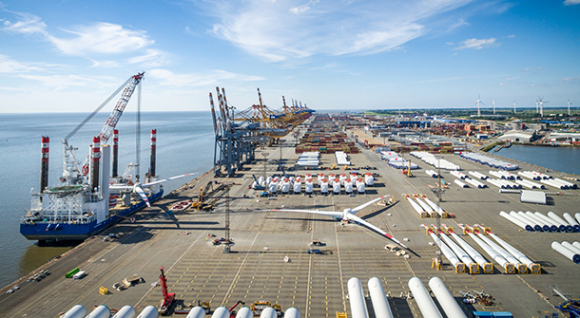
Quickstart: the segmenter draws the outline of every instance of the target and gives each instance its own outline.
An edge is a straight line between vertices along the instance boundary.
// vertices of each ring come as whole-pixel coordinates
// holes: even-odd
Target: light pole
[[[262,154],[264,157],[264,182],[265,188],[268,186],[267,183],[266,166],[268,153],[264,152]]]
[[[437,193],[438,199],[438,205],[440,209],[441,208],[442,196],[443,189],[441,181],[441,166],[440,164],[442,157],[439,156],[437,157],[438,161],[438,186],[434,189],[432,190]],[[441,239],[439,231],[439,230],[441,226],[441,220],[440,222],[441,217],[438,212],[437,214],[436,212],[436,235],[440,243]],[[439,244],[436,244],[436,260],[437,264],[441,264],[442,260],[441,255],[441,250]]]
[[[279,166],[280,165],[282,165],[282,158],[283,146],[281,141],[280,140],[279,138],[280,154]]]
[[[229,185],[226,189],[226,195],[225,193],[226,203],[225,224],[225,235],[226,243],[224,249],[224,253],[227,253],[226,254],[230,253],[230,245],[231,247],[230,240],[230,198],[229,194],[230,188]]]

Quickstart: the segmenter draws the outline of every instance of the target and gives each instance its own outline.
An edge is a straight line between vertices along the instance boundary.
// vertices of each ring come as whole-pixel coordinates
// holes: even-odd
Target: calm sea
[[[39,189],[41,136],[50,136],[49,185],[56,185],[62,173],[62,139],[78,125],[88,114],[76,113],[47,114],[0,114],[0,220],[0,280],[0,287],[4,286],[36,268],[55,256],[62,253],[72,247],[37,247],[34,242],[24,238],[19,232],[19,220],[30,207],[30,188]],[[214,136],[210,112],[159,112],[159,113],[141,113],[141,133],[140,172],[142,176],[148,170],[149,160],[150,129],[157,129],[157,174],[162,178],[193,172],[202,174],[212,168]],[[119,141],[119,172],[122,173],[129,162],[136,162],[136,113],[125,112],[117,126],[120,132]],[[92,137],[98,135],[108,116],[108,113],[99,113],[68,142],[79,149],[76,155],[77,159],[83,161],[88,154]],[[189,177],[164,183],[165,194],[193,179]]]
[[[501,156],[529,163],[552,170],[579,175],[580,175],[580,148],[576,147],[543,147],[531,146],[513,145],[508,148],[504,148],[499,151],[494,153]]]

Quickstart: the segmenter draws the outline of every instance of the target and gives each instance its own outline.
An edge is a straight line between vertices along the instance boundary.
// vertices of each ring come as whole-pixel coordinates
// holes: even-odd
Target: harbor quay
[[[420,167],[410,177],[387,165],[378,154],[366,148],[350,156],[350,171],[338,166],[334,154],[322,154],[320,167],[339,167],[334,170],[304,170],[300,168],[286,173],[299,176],[309,173],[349,173],[356,169],[359,175],[369,172],[376,174],[374,185],[366,187],[364,193],[322,195],[316,186],[312,194],[278,194],[274,196],[261,196],[261,191],[250,189],[255,176],[282,174],[276,169],[281,163],[291,167],[299,157],[288,137],[275,146],[257,150],[255,163],[247,164],[232,177],[217,177],[210,171],[169,194],[151,207],[136,213],[134,222],[128,219],[87,240],[77,247],[3,289],[0,295],[0,317],[56,317],[79,303],[89,310],[102,304],[114,310],[130,304],[139,314],[147,305],[158,306],[163,297],[159,282],[160,268],[164,267],[169,293],[175,293],[175,311],[184,310],[207,302],[212,310],[220,306],[228,308],[242,300],[246,307],[259,300],[279,304],[283,311],[291,307],[298,309],[303,317],[336,317],[339,312],[351,317],[347,281],[356,276],[362,283],[364,293],[368,294],[367,281],[373,277],[379,278],[388,297],[389,304],[395,317],[423,317],[414,298],[409,296],[408,280],[417,276],[425,284],[434,276],[441,279],[469,318],[473,311],[509,311],[516,317],[543,317],[560,311],[554,308],[564,300],[552,293],[553,287],[573,297],[577,297],[580,267],[550,248],[551,241],[578,240],[578,233],[527,232],[499,215],[501,211],[518,211],[576,213],[580,204],[580,190],[547,190],[548,205],[522,203],[518,193],[500,193],[494,185],[487,188],[461,188],[454,184],[455,177],[441,170],[442,177],[449,185],[442,194],[441,203],[432,190],[438,180],[424,173],[424,169],[434,169],[421,161],[406,155]],[[433,268],[433,259],[439,256],[432,239],[421,225],[430,225],[439,222],[450,227],[494,265],[493,274],[458,273],[444,256],[441,269]],[[460,225],[487,226],[497,235],[541,266],[541,274],[508,274],[467,235],[462,235]],[[371,200],[389,195],[394,199],[386,204],[372,204],[355,214],[398,239],[408,247],[405,254],[391,251],[385,247],[396,243],[366,227],[321,215],[278,211],[274,209],[297,209],[327,211],[341,211],[359,206]],[[229,185],[227,190],[208,194],[214,209],[205,211],[192,208],[173,214],[167,211],[175,203],[185,200],[197,200],[199,193],[208,183]],[[422,218],[404,198],[404,194],[423,194],[455,217],[445,219]],[[489,167],[449,154],[443,158],[461,166],[463,170],[487,174]],[[490,294],[493,299],[492,305],[462,303],[465,292]],[[226,210],[229,210],[230,252],[225,254],[223,245],[214,245],[213,240],[225,237]],[[119,291],[113,285],[137,274],[144,282]],[[87,274],[83,279],[67,279],[64,274],[77,267]],[[51,274],[39,281],[26,282],[38,271],[46,271]],[[323,253],[312,253],[311,242],[317,240],[324,244],[316,249]],[[9,295],[5,292],[16,285],[20,287]],[[520,170],[534,170],[522,163]],[[109,292],[101,294],[99,288],[106,287]],[[171,313],[177,318],[186,314]]]

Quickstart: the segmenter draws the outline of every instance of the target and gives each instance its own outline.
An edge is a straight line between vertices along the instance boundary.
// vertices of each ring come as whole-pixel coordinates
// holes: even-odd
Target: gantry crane
[[[214,105],[214,101],[212,93],[209,94],[210,103],[215,136],[216,136],[214,150],[214,174],[218,175],[222,173],[222,168],[226,168],[226,174],[231,176],[236,169],[240,169],[244,163],[248,163],[254,160],[256,144],[262,142],[267,141],[272,142],[273,139],[287,135],[286,113],[273,110],[263,104],[259,87],[258,89],[259,105],[254,105],[244,110],[234,113],[235,107],[228,105],[224,88],[220,91],[219,87],[216,89],[217,105]],[[301,109],[293,111],[294,115],[298,113],[308,112],[308,114],[313,111],[305,109]],[[302,120],[306,119],[305,115],[301,115]],[[235,122],[243,122],[238,124]]]

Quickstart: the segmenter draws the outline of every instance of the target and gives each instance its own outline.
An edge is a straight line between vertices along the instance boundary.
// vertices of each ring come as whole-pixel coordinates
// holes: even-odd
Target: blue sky
[[[91,112],[128,78],[141,71],[147,71],[143,85],[143,111],[209,110],[208,93],[218,86],[225,88],[228,102],[240,110],[258,102],[256,88],[260,88],[264,103],[275,110],[282,106],[282,94],[288,101],[296,99],[314,109],[369,109],[475,107],[478,93],[486,107],[513,107],[514,100],[519,107],[534,107],[537,96],[543,96],[547,107],[565,105],[569,99],[576,107],[580,106],[580,0],[507,1],[421,0],[358,1],[354,0],[262,0],[84,1],[0,0],[0,112]]]

